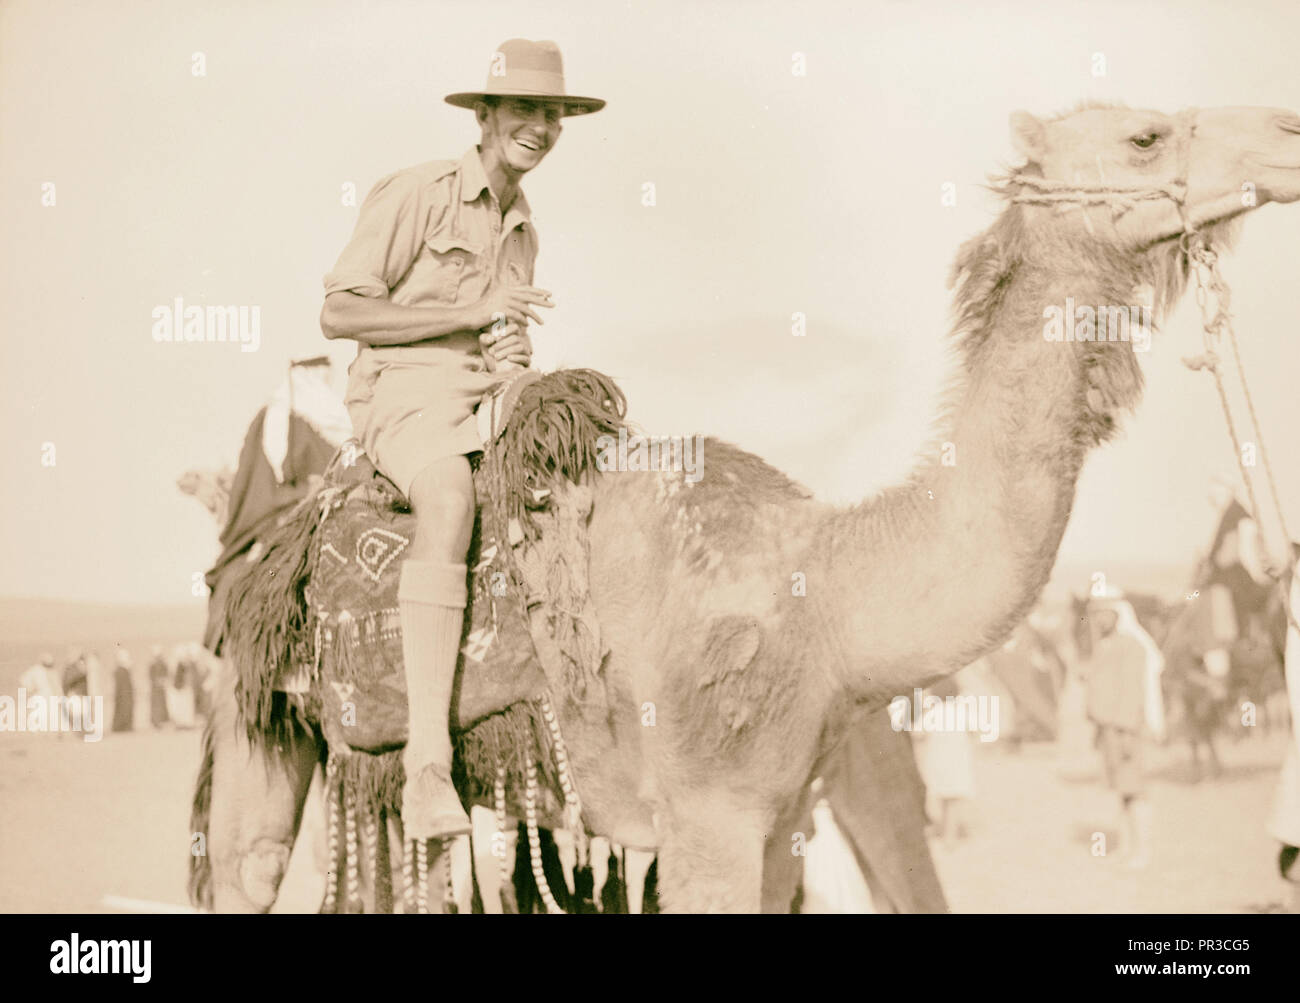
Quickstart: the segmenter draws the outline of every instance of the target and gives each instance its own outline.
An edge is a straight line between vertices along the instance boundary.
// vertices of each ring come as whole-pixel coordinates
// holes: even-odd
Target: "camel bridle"
[[[1168,199],[1174,203],[1182,223],[1181,239],[1185,241],[1197,231],[1187,213],[1187,181],[1191,142],[1196,126],[1196,109],[1187,109],[1175,115],[1176,159],[1177,170],[1173,180],[1155,185],[1068,182],[1052,180],[1016,170],[1007,180],[1022,187],[1011,199],[1012,203],[1050,205],[1061,211],[1098,205],[1110,206],[1113,218],[1117,218],[1143,201]]]
[[[1022,187],[1009,200],[1014,203],[1054,206],[1061,211],[1100,205],[1111,207],[1113,220],[1136,207],[1142,201],[1168,199],[1175,204],[1182,226],[1177,238],[1196,282],[1196,299],[1202,315],[1203,354],[1182,359],[1190,370],[1208,370],[1214,379],[1239,471],[1247,491],[1251,517],[1264,537],[1258,501],[1225,388],[1219,351],[1223,335],[1227,334],[1283,540],[1283,554],[1290,554],[1291,540],[1252,395],[1247,380],[1229,310],[1231,291],[1219,268],[1219,256],[1187,213],[1187,186],[1191,141],[1196,129],[1196,109],[1187,109],[1175,116],[1176,156],[1177,170],[1173,180],[1157,185],[1131,185],[1053,181],[1016,170],[1007,180]],[[1289,625],[1300,631],[1287,591],[1288,575],[1269,569],[1279,589]],[[1288,557],[1284,565],[1288,571],[1293,563]]]

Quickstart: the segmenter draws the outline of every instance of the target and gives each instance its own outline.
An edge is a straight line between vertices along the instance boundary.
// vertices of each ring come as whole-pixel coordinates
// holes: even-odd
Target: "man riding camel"
[[[549,292],[531,285],[538,242],[519,182],[555,147],[565,117],[599,111],[604,101],[566,95],[560,51],[554,43],[511,39],[494,54],[484,91],[449,94],[447,103],[474,111],[482,138],[458,160],[431,161],[390,174],[375,185],[362,205],[354,234],[326,279],[321,326],[326,338],[350,338],[360,343],[350,370],[346,401],[356,435],[371,460],[409,499],[418,524],[400,574],[398,592],[409,719],[402,817],[409,838],[445,838],[469,832],[471,826],[452,783],[448,716],[467,600],[467,556],[477,506],[468,455],[483,449],[474,412],[483,396],[501,380],[504,366],[528,366],[532,354],[526,325],[542,321],[534,307],[553,306]]]

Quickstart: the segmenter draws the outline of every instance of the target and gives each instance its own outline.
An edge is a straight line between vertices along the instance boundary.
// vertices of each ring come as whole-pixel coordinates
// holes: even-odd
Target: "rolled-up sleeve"
[[[324,278],[325,295],[340,291],[349,291],[372,298],[386,297],[408,271],[420,251],[426,232],[430,204],[424,180],[414,174],[398,173],[380,180],[363,201],[354,233],[333,268]]]

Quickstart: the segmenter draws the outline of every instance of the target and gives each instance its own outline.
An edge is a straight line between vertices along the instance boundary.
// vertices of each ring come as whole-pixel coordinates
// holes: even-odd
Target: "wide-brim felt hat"
[[[564,116],[589,114],[600,110],[607,104],[603,99],[567,94],[565,87],[562,59],[558,46],[552,41],[534,41],[522,39],[512,39],[503,43],[494,54],[490,65],[485,89],[480,91],[460,92],[447,95],[445,101],[454,106],[471,109],[485,97],[514,97],[562,101]]]

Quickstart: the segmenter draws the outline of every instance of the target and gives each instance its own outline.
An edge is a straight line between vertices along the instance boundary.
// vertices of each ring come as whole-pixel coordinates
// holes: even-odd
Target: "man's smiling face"
[[[481,146],[484,154],[491,152],[498,161],[514,172],[522,174],[536,167],[556,143],[562,130],[562,107],[560,102],[519,98],[500,98],[495,107],[482,105],[479,110],[479,119],[483,132]]]

